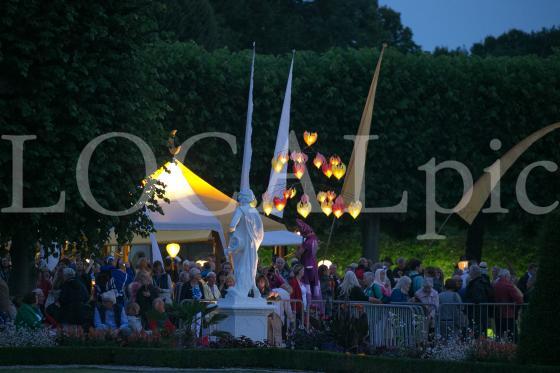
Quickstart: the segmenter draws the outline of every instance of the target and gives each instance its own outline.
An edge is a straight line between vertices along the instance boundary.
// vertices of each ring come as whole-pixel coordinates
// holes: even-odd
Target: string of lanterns
[[[363,205],[360,201],[352,201],[346,205],[342,196],[337,194],[332,190],[318,192],[317,199],[321,207],[322,212],[327,216],[333,215],[338,219],[347,211],[355,220],[359,215]],[[282,172],[290,160],[292,163],[291,168],[292,172],[297,179],[301,180],[306,171],[306,164],[309,159],[308,155],[301,151],[293,151],[289,154],[287,150],[278,154],[272,159],[271,163],[273,171],[277,173]],[[332,155],[327,159],[323,154],[316,152],[312,162],[316,169],[320,170],[325,177],[329,179],[334,176],[335,180],[341,180],[346,174],[347,167],[338,155]],[[294,199],[297,193],[295,187],[291,186],[283,191],[280,196],[271,196],[268,192],[263,194],[262,199],[262,205],[263,211],[267,216],[272,213],[273,209],[279,211],[283,211],[287,205],[289,199]],[[308,195],[302,194],[296,208],[299,215],[305,218],[311,213],[312,207]],[[306,131],[303,134],[303,139],[308,148],[317,142],[319,133]]]

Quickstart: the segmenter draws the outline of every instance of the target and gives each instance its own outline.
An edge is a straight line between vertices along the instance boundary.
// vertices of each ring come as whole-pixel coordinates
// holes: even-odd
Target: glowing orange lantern
[[[282,211],[285,207],[287,202],[286,199],[277,197],[274,197],[273,202],[275,207],[278,211]]]
[[[324,175],[328,178],[330,178],[331,177],[333,173],[332,166],[328,163],[324,163],[322,166],[322,171]]]
[[[293,172],[296,177],[296,178],[301,179],[304,173],[305,169],[305,165],[302,163],[294,163],[293,168]]]
[[[328,216],[332,213],[332,209],[333,203],[329,201],[323,201],[325,202],[321,203],[321,208],[323,212],[326,216]]]
[[[346,166],[344,163],[340,163],[335,166],[332,167],[333,171],[333,175],[339,180],[345,175],[346,170]]]
[[[290,156],[293,162],[298,163],[303,163],[307,162],[308,158],[307,155],[302,152],[293,151]]]
[[[322,154],[318,153],[317,153],[313,161],[314,166],[318,169],[322,168],[321,167],[326,161],[325,157]]]
[[[339,156],[335,155],[334,155],[330,157],[330,163],[332,166],[336,166],[341,163],[341,160]]]
[[[272,159],[271,163],[272,165],[273,170],[277,173],[281,172],[284,166],[280,161],[276,159]]]
[[[362,203],[359,201],[354,201],[349,204],[347,208],[348,213],[355,219],[357,218],[361,211],[362,207]]]
[[[281,164],[286,164],[288,162],[289,158],[287,153],[279,153],[277,158],[279,162],[283,163]]]
[[[319,203],[323,203],[327,198],[327,194],[324,192],[322,191],[317,194],[317,199]]]
[[[313,145],[317,140],[318,136],[317,132],[311,132],[305,131],[303,135],[305,143],[309,146]]]
[[[297,205],[297,211],[304,219],[308,216],[312,209],[311,203],[309,202],[309,198],[305,193],[301,198],[299,203]]]
[[[338,196],[340,197],[337,197],[332,207],[332,211],[335,216],[337,219],[341,217],[344,213],[345,206],[344,203],[342,196]]]
[[[335,200],[336,196],[336,193],[333,191],[330,191],[326,192],[326,194],[327,200],[331,202]]]
[[[263,200],[262,204],[263,212],[268,216],[272,212],[273,208],[274,205],[272,201],[268,200]]]
[[[284,190],[282,194],[283,194],[284,199],[286,200],[290,198],[291,193],[289,189],[285,189],[287,190]]]
[[[289,198],[291,199],[295,197],[297,192],[295,188],[293,187],[289,189],[290,193],[290,194]]]

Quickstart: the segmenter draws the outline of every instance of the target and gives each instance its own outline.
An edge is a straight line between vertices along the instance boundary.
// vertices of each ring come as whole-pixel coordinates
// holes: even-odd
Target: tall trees
[[[516,56],[533,54],[544,57],[551,55],[560,48],[560,28],[553,27],[548,29],[544,28],[540,31],[532,32],[528,33],[517,29],[513,29],[497,37],[489,36],[481,43],[475,43],[471,49],[472,54],[480,56]]]
[[[129,216],[109,216],[95,212],[81,198],[76,181],[76,165],[82,149],[95,137],[110,132],[124,132],[136,135],[154,147],[164,143],[166,137],[159,122],[166,107],[162,99],[163,89],[155,79],[156,75],[140,54],[156,33],[150,2],[120,0],[103,2],[81,1],[51,1],[31,0],[3,2],[0,14],[0,126],[3,135],[35,135],[36,139],[24,142],[23,163],[23,184],[23,188],[23,207],[42,207],[55,205],[61,197],[65,204],[63,213],[9,213],[4,209],[0,215],[0,237],[3,242],[11,240],[16,292],[21,294],[29,288],[31,278],[29,274],[36,242],[87,240],[91,250],[105,238],[112,226],[123,237],[150,230],[151,224],[140,210]],[[131,207],[141,193],[137,183],[145,176],[143,159],[138,149],[129,140],[114,138],[102,143],[95,152],[89,167],[89,180],[93,195],[102,206],[111,210],[123,210]],[[2,140],[0,144],[0,207],[11,206],[14,200],[12,169],[14,141]],[[152,201],[147,208],[157,208]]]

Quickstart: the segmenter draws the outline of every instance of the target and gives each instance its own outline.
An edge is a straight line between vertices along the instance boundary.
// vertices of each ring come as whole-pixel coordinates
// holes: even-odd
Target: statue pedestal
[[[218,312],[229,316],[217,325],[217,330],[227,332],[237,338],[243,336],[247,337],[254,341],[264,342],[267,338],[268,326],[268,315],[273,312],[274,306],[268,305],[264,299],[260,298],[243,298],[232,297],[218,300]]]

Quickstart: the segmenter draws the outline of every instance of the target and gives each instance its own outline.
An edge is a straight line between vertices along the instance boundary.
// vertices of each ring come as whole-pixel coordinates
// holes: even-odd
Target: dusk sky
[[[481,41],[488,35],[497,36],[513,28],[520,29],[524,31],[535,31],[555,25],[560,25],[560,0],[379,0],[379,5],[387,5],[401,14],[403,24],[411,28],[414,34],[414,41],[424,49],[431,51],[437,46],[445,46],[451,49],[465,46],[468,50],[473,43]]]

